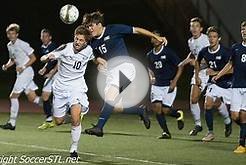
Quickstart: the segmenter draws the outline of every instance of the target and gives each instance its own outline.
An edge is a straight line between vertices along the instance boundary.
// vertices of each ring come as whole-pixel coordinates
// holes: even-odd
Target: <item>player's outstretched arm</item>
[[[43,55],[40,59],[40,61],[45,62],[47,62],[49,60],[55,60],[56,59],[54,54],[50,53],[49,54]]]
[[[12,59],[10,58],[6,64],[2,65],[2,70],[6,71],[8,68],[14,65],[14,59]]]
[[[197,59],[195,62],[194,68],[195,72],[195,75],[196,85],[200,86],[201,84],[201,79],[199,78],[200,64],[200,63]]]
[[[233,73],[233,68],[232,63],[230,60],[224,67],[217,75],[212,78],[212,81],[216,82],[219,78],[227,74]]]
[[[139,34],[150,38],[154,37],[155,38],[159,41],[164,45],[167,45],[167,41],[168,42],[166,38],[164,37],[159,36],[151,32],[150,31],[143,28],[138,27],[134,27],[133,33],[135,34]]]

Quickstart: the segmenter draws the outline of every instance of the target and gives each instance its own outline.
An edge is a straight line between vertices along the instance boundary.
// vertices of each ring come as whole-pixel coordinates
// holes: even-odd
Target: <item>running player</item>
[[[10,95],[10,100],[11,104],[10,111],[10,117],[9,121],[5,124],[4,125],[0,125],[0,127],[4,129],[15,130],[16,126],[16,120],[18,115],[19,109],[19,101],[18,99],[22,92],[24,91],[29,101],[34,103],[39,104],[40,100],[40,97],[36,95],[35,90],[39,89],[38,88],[36,84],[35,84],[33,80],[34,74],[33,68],[31,66],[36,60],[36,58],[34,54],[34,49],[26,42],[18,38],[20,27],[18,24],[13,23],[8,26],[6,30],[7,36],[10,41],[7,45],[7,46],[9,53],[9,59],[7,63],[2,66],[2,69],[5,71],[9,68],[15,64],[16,65],[16,69],[17,77],[12,91]]]
[[[104,17],[102,13],[98,12],[94,12],[89,14],[85,14],[83,18],[83,23],[87,26],[91,33],[93,37],[91,44],[92,47],[96,56],[99,56],[106,60],[110,60],[114,57],[121,56],[128,56],[128,52],[124,40],[124,36],[131,34],[138,34],[143,35],[149,37],[153,37],[162,43],[166,43],[166,38],[158,36],[147,30],[141,28],[124,25],[121,24],[109,25],[104,26]],[[84,131],[88,134],[95,135],[101,137],[103,136],[103,128],[105,124],[109,118],[114,108],[109,102],[113,103],[115,98],[118,93],[118,88],[119,84],[112,81],[108,81],[107,88],[105,95],[105,102],[102,108],[97,124],[93,127]],[[144,122],[146,128],[148,129],[150,126],[150,121],[143,108],[139,108],[134,110],[130,109],[131,113],[134,113],[140,115]],[[124,68],[128,68],[129,74],[125,76],[132,77],[134,71],[134,67],[128,63],[124,63],[120,65],[118,69]],[[129,109],[123,109],[127,112]],[[111,68],[112,70],[117,68]]]
[[[171,135],[168,129],[166,122],[165,115],[169,115],[176,118],[178,122],[178,129],[182,130],[184,126],[183,115],[183,111],[174,109],[173,107],[173,103],[175,99],[177,90],[176,86],[178,79],[180,76],[182,71],[182,67],[178,65],[181,63],[179,58],[170,48],[166,47],[159,41],[153,37],[151,41],[154,47],[147,55],[149,63],[148,67],[150,71],[150,77],[152,81],[151,92],[151,101],[153,110],[156,114],[156,118],[159,124],[163,131],[162,135],[159,139],[170,139]],[[154,34],[160,36],[159,32],[155,31]]]
[[[88,99],[86,94],[87,90],[87,86],[85,82],[84,76],[88,61],[94,59],[92,48],[87,44],[91,37],[90,32],[84,26],[80,25],[75,29],[74,34],[74,42],[63,45],[54,51],[48,54],[41,57],[41,61],[52,60],[58,59],[58,74],[53,84],[53,106],[54,110],[53,114],[56,124],[59,125],[63,123],[65,114],[70,108],[72,120],[72,126],[71,130],[72,142],[70,149],[70,157],[78,157],[77,150],[81,133],[81,116],[87,113],[89,104]]]
[[[57,63],[57,60],[52,60],[54,61],[49,61],[49,62],[45,64],[43,68],[39,70],[39,74],[45,77],[46,79],[44,83],[42,91],[43,109],[46,116],[46,119],[44,123],[37,128],[41,130],[54,127],[56,123],[52,122],[52,109],[51,98],[52,84],[56,76],[57,68],[58,67],[55,67]],[[42,29],[41,31],[40,38],[42,42],[41,48],[40,51],[40,55],[44,55],[49,53],[55,49],[56,49],[57,46],[56,45],[53,41],[52,43],[52,35],[50,30],[48,29]]]
[[[246,153],[245,140],[246,142],[246,21],[241,22],[241,29],[242,43],[238,43],[233,45],[232,48],[232,54],[231,59],[221,72],[220,72],[212,79],[217,82],[220,78],[226,74],[230,73],[231,69],[233,69],[232,91],[231,108],[231,114],[232,118],[240,127],[240,132],[239,143],[238,147],[234,150],[234,153],[239,153],[237,154]]]
[[[195,73],[196,85],[201,86],[201,80],[199,76],[200,65],[203,58],[208,66],[208,68],[206,72],[208,76],[209,74],[209,79],[208,83],[210,83],[207,88],[205,101],[204,105],[205,113],[205,118],[208,129],[208,133],[206,135],[202,140],[205,141],[210,141],[214,139],[213,126],[213,107],[224,113],[221,113],[224,118],[225,130],[225,137],[230,136],[231,132],[231,120],[227,108],[226,104],[230,104],[231,88],[231,81],[232,75],[225,75],[215,83],[211,82],[212,77],[218,74],[219,71],[223,69],[223,68],[228,62],[231,55],[231,51],[223,46],[219,43],[221,39],[220,33],[217,27],[212,26],[207,29],[207,34],[209,38],[210,45],[202,49],[199,53],[198,57],[196,61],[195,69]]]
[[[200,116],[200,111],[199,101],[198,103],[201,94],[204,90],[206,87],[209,76],[207,75],[206,74],[206,69],[207,67],[203,60],[200,67],[199,76],[202,82],[200,87],[195,84],[195,76],[194,74],[191,80],[190,103],[190,107],[193,118],[195,122],[195,127],[190,131],[189,135],[191,136],[195,136],[200,132],[202,131],[202,128]],[[182,61],[180,65],[184,66],[188,64],[189,64],[194,67],[195,61],[201,49],[209,45],[209,43],[207,35],[202,33],[203,29],[203,25],[202,20],[201,18],[195,17],[190,20],[190,31],[192,35],[192,37],[188,40],[188,44],[190,51],[190,52],[186,59]]]

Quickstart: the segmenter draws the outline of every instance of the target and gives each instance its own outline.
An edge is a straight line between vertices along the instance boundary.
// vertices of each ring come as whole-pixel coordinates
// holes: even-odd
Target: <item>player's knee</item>
[[[78,120],[72,120],[71,124],[73,125],[71,126],[79,126],[80,124],[80,119],[76,119]]]
[[[162,112],[162,107],[161,103],[153,103],[152,106],[153,111],[158,114],[161,114]]]
[[[212,109],[214,105],[213,104],[212,102],[208,102],[204,103],[205,110],[206,109]]]
[[[162,111],[165,115],[168,115],[170,112],[170,108],[168,107],[164,107],[163,106]]]
[[[192,105],[193,104],[199,103],[198,102],[199,98],[194,96],[192,96],[190,101]]]
[[[234,121],[238,121],[239,119],[239,113],[237,112],[232,112],[231,115],[232,120]]]
[[[60,125],[63,124],[64,120],[63,118],[54,118],[56,125]]]
[[[50,96],[50,94],[45,92],[44,93],[43,91],[42,96],[43,101],[48,101]]]

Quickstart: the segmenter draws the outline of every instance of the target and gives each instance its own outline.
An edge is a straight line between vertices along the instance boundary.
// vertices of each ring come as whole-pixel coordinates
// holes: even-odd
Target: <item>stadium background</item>
[[[49,28],[53,33],[53,41],[59,45],[73,40],[73,30],[80,24],[84,13],[99,10],[105,13],[105,24],[121,23],[130,25],[143,27],[150,30],[158,29],[166,36],[169,42],[168,46],[174,49],[182,60],[188,54],[187,40],[190,36],[189,29],[189,19],[195,16],[199,16],[203,18],[205,23],[205,27],[212,24],[220,27],[223,34],[223,43],[227,46],[236,41],[240,41],[239,24],[243,18],[243,12],[246,7],[246,2],[242,0],[237,0],[238,3],[220,0],[215,1],[209,0],[133,0],[129,1],[121,0],[60,0],[43,0],[35,1],[21,0],[23,1],[14,0],[10,1],[1,2],[4,9],[0,10],[1,16],[0,20],[1,24],[0,30],[1,38],[0,47],[1,65],[7,62],[8,58],[8,53],[6,45],[8,42],[5,31],[8,24],[15,22],[21,25],[20,38],[28,42],[35,50],[36,57],[40,57],[38,51],[41,44],[39,37],[41,28]],[[128,36],[126,40],[130,54],[134,57],[145,63],[145,54],[151,49],[151,45],[148,39],[140,36]],[[78,6],[80,12],[80,16],[77,22],[71,25],[64,24],[59,18],[59,8],[68,3]],[[12,88],[15,78],[15,68],[13,67],[7,72],[1,71],[0,78],[0,98],[7,98]],[[190,77],[192,74],[192,67],[187,67],[178,84],[179,89],[177,99],[188,100],[189,96],[189,87]],[[86,75],[86,80],[89,87],[88,95],[91,99],[96,100],[100,99],[96,87],[96,76],[97,72],[94,65],[89,65]],[[43,66],[38,59],[33,66],[36,72]],[[43,80],[40,76],[36,75],[35,81],[41,89]],[[40,94],[41,90],[37,92]]]

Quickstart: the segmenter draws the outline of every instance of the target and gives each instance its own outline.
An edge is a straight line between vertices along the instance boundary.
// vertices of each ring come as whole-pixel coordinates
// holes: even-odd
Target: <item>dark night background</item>
[[[150,7],[152,2],[151,0],[133,0],[129,1],[119,0],[57,0],[37,0],[33,1],[21,0],[15,0],[11,1],[0,2],[2,7],[0,22],[1,22],[0,31],[1,40],[0,45],[0,54],[1,58],[0,63],[1,65],[7,62],[8,58],[8,53],[6,45],[8,42],[5,31],[6,28],[9,24],[14,22],[20,25],[21,29],[19,38],[29,43],[35,50],[36,56],[39,57],[38,51],[41,44],[39,37],[41,28],[49,28],[53,33],[53,41],[59,45],[73,40],[73,30],[80,24],[84,13],[99,10],[105,14],[105,23],[110,24],[119,23],[142,27],[151,30],[159,29],[167,38],[169,42],[168,46],[174,49],[182,60],[186,55],[188,53],[187,40],[190,36],[189,31],[189,20],[193,14],[193,13],[188,16],[180,23],[177,20],[172,20],[179,15],[179,13],[161,16],[157,15],[153,7]],[[152,48],[148,38],[134,35],[126,37],[126,41],[129,51],[132,56],[137,58],[144,63],[145,61],[145,54]],[[79,9],[80,13],[79,19],[73,25],[65,25],[59,18],[59,9],[66,4],[73,4]],[[0,98],[7,98],[11,90],[15,80],[15,67],[13,67],[6,72],[1,71],[0,78]],[[89,64],[87,70],[86,79],[89,89],[88,96],[93,99],[97,99],[96,78],[97,71],[93,64]],[[188,67],[179,84],[180,89],[178,93],[178,98],[188,98],[189,89],[189,85],[191,73],[191,68]],[[39,95],[40,93],[43,81],[41,77],[36,74],[35,77],[35,81],[40,88],[38,91]],[[182,36],[178,35],[177,30],[171,26],[175,21],[179,23],[174,26],[178,27],[182,24]],[[43,66],[38,59],[33,66],[36,72]]]

